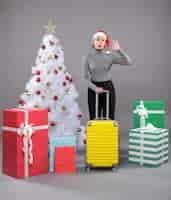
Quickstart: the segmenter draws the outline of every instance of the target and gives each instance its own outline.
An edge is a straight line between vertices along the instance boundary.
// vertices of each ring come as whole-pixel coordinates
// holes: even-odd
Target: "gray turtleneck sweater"
[[[131,60],[129,57],[123,50],[113,51],[112,52],[99,50],[93,49],[94,50],[90,53],[88,55],[85,60],[84,67],[84,77],[87,82],[89,88],[90,88],[95,91],[96,87],[97,86],[90,81],[95,81],[99,82],[103,81],[107,81],[112,79],[111,74],[111,68],[113,64],[127,65],[131,65]]]

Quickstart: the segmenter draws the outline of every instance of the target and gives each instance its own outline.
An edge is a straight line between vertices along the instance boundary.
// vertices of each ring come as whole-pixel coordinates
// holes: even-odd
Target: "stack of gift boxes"
[[[163,101],[142,101],[144,100],[138,101],[139,100],[135,101],[133,106],[134,110],[134,129],[129,130],[129,163],[134,163],[138,164],[142,166],[155,167],[157,167],[168,161],[169,136],[168,128],[167,130],[165,127],[165,105]]]

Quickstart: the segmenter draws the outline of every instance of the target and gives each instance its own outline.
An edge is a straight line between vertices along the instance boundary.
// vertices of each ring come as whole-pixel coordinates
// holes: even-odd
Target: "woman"
[[[102,117],[105,118],[106,116],[106,97],[104,91],[105,90],[109,90],[109,118],[113,120],[115,119],[115,107],[116,101],[115,88],[112,82],[111,69],[112,65],[115,64],[125,65],[129,65],[131,64],[131,60],[125,52],[121,49],[118,41],[113,39],[112,44],[112,48],[113,52],[108,51],[110,43],[108,34],[104,31],[100,30],[93,35],[92,40],[92,52],[87,55],[84,65],[84,77],[87,81],[88,85],[88,101],[90,120],[95,119],[95,93],[99,93],[99,111],[98,115],[101,116],[101,111],[102,113]]]

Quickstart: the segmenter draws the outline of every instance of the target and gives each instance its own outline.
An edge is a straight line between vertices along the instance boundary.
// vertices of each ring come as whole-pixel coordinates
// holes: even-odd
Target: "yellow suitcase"
[[[107,114],[106,119],[98,119],[97,115],[98,111],[98,95],[96,92],[96,118],[97,119],[88,121],[86,129],[86,135],[87,139],[86,148],[86,170],[89,170],[88,171],[93,167],[110,167],[114,170],[119,163],[119,137],[118,132],[119,134],[117,123],[114,121],[109,119],[109,91],[105,90],[107,98]]]

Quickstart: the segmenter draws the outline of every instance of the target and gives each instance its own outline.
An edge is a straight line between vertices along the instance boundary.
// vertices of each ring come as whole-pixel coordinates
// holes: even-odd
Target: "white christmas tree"
[[[79,127],[82,115],[78,102],[78,93],[74,85],[73,80],[71,75],[64,64],[64,51],[59,39],[55,35],[55,31],[56,27],[50,20],[46,28],[46,32],[42,40],[41,45],[38,52],[35,65],[32,69],[32,76],[26,85],[24,93],[20,95],[19,102],[19,108],[47,108],[49,112],[48,111],[49,125],[49,131],[50,135],[58,135],[75,134]]]

